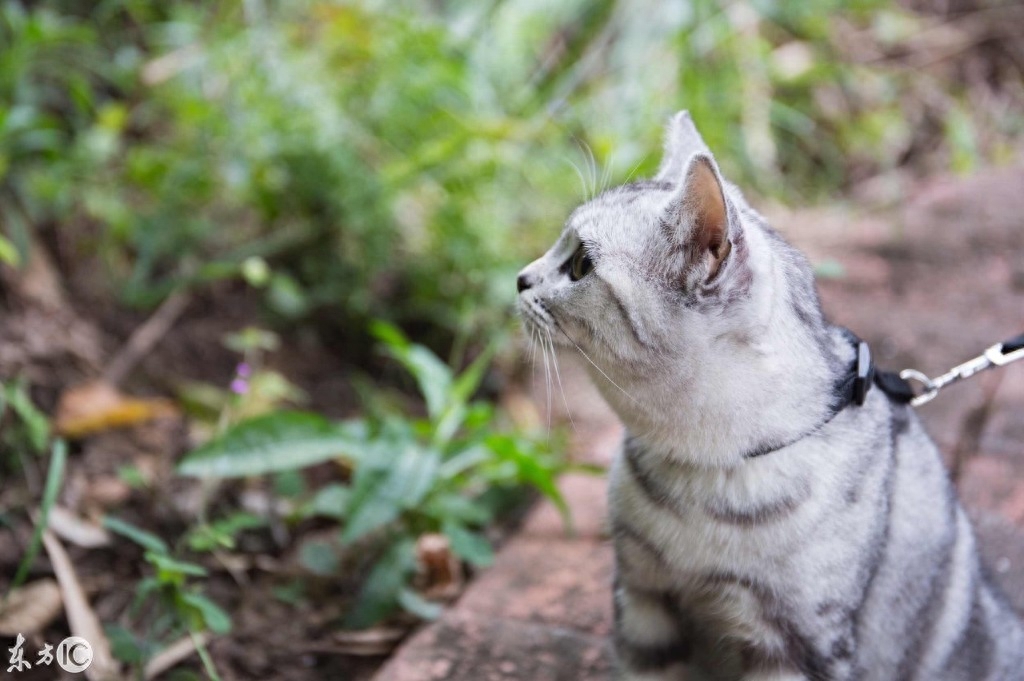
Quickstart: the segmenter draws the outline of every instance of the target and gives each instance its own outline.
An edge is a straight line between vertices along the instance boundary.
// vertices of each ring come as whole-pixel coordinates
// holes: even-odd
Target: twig
[[[167,298],[146,322],[137,328],[119,352],[107,365],[102,376],[111,385],[117,385],[143,356],[147,354],[166,333],[185,309],[190,301],[190,295],[179,290]]]
[[[205,645],[210,640],[210,634],[203,632],[194,635],[190,634],[182,638],[166,647],[148,661],[143,670],[143,676],[146,681],[150,681],[183,661],[197,652],[199,646]]]
[[[43,533],[43,542],[59,584],[69,625],[72,635],[84,638],[91,646],[93,655],[91,664],[84,672],[89,681],[109,681],[120,678],[117,665],[111,653],[110,643],[105,634],[98,618],[87,599],[72,562],[58,539],[48,530]]]

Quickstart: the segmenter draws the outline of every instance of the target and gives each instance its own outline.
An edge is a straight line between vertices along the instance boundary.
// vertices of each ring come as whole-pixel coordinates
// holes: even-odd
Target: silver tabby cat
[[[912,411],[875,388],[861,406],[847,399],[857,339],[823,319],[810,267],[804,257],[771,229],[721,173],[685,111],[669,125],[665,157],[655,179],[628,184],[606,192],[573,211],[556,245],[519,274],[519,308],[527,326],[588,357],[591,377],[629,430],[611,471],[610,502],[616,556],[615,643],[621,679],[635,681],[680,679],[809,680],[1024,680],[1024,630],[980,567],[971,525],[958,502],[935,447]]]

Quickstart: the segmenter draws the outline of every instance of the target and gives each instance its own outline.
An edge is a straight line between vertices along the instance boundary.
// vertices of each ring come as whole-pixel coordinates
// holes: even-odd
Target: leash
[[[870,359],[870,351],[864,342],[860,341],[858,347],[857,382],[855,386],[864,384],[863,392],[857,392],[857,404],[862,404],[871,380],[893,400],[916,407],[925,404],[935,398],[943,388],[988,369],[1005,366],[1015,361],[1024,359],[1024,333],[987,348],[982,354],[954,367],[941,375],[931,378],[922,372],[915,369],[905,369],[898,373],[875,371]],[[910,381],[920,384],[920,389],[916,390]],[[867,356],[863,366],[861,358],[865,352]]]
[[[856,349],[856,356],[847,371],[839,377],[833,389],[835,398],[827,416],[819,424],[807,431],[785,441],[769,440],[743,454],[744,460],[761,457],[793,444],[821,430],[841,412],[851,405],[863,406],[871,386],[875,385],[894,402],[916,407],[929,402],[945,387],[990,368],[1004,366],[1016,360],[1024,359],[1024,333],[987,349],[980,355],[951,369],[942,375],[932,378],[915,369],[906,369],[898,373],[876,370],[872,359],[869,345],[848,330],[843,330]],[[911,381],[921,384],[921,389],[917,391]]]

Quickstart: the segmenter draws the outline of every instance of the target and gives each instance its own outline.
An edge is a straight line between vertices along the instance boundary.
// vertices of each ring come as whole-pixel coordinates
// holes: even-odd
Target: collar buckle
[[[859,341],[857,347],[857,355],[856,376],[853,383],[853,402],[858,406],[862,406],[866,399],[867,394],[872,384],[874,376],[874,367],[872,362],[870,349],[868,344],[863,341]]]

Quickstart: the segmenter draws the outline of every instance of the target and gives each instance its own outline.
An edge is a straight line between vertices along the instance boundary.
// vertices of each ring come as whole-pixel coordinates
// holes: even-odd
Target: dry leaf
[[[464,584],[464,578],[461,561],[452,552],[448,538],[442,534],[424,534],[417,539],[416,552],[418,566],[417,587],[425,599],[444,601],[452,600],[460,593]]]
[[[91,645],[93,653],[92,664],[83,672],[89,681],[108,681],[119,678],[118,665],[112,656],[110,644],[96,614],[90,605],[79,580],[72,562],[61,544],[49,530],[43,532],[43,543],[49,557],[60,587],[68,622],[72,635],[82,637]]]
[[[29,636],[41,631],[59,616],[62,609],[61,594],[57,582],[52,579],[42,579],[25,585],[11,592],[6,601],[0,600],[0,635],[13,637],[20,633]]]
[[[172,401],[161,398],[134,398],[123,395],[112,384],[99,380],[67,388],[59,399],[55,421],[55,429],[59,435],[73,439],[77,439],[114,428],[125,427],[160,418],[176,416],[179,412]]]
[[[204,632],[193,635],[185,636],[162,650],[151,658],[146,664],[143,672],[144,680],[149,681],[169,670],[195,653],[198,645],[206,645],[211,638],[208,633]]]
[[[111,538],[107,530],[97,524],[88,521],[60,506],[55,505],[51,509],[48,519],[48,527],[61,538],[83,548],[95,548],[107,546],[111,543]]]
[[[407,633],[406,629],[391,627],[377,627],[366,630],[335,632],[332,637],[337,644],[337,653],[361,656],[376,656],[388,654],[392,651]]]

